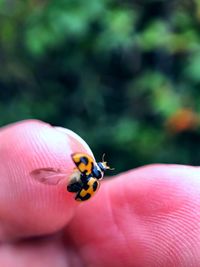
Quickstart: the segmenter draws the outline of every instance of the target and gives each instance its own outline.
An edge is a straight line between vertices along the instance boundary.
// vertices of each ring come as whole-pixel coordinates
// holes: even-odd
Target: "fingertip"
[[[78,138],[74,137],[67,133],[59,131],[50,125],[36,120],[29,120],[13,124],[3,128],[0,132],[0,154],[1,158],[0,167],[0,196],[1,200],[0,207],[1,218],[0,225],[0,239],[7,239],[24,236],[45,234],[57,231],[60,229],[71,219],[78,204],[74,199],[74,195],[66,191],[66,187],[52,186],[44,185],[33,180],[29,173],[35,169],[49,167],[66,169],[67,173],[72,174],[75,165],[71,159],[71,153],[74,151],[84,151],[88,153],[88,148],[83,145]]]
[[[90,148],[89,146],[79,135],[72,131],[72,130],[61,127],[55,127],[55,129],[67,135],[68,136],[69,136],[71,144],[72,151],[85,152],[92,156],[93,157],[94,157],[93,153]],[[79,146],[80,144],[80,148],[78,148],[80,150],[77,150],[77,143]]]

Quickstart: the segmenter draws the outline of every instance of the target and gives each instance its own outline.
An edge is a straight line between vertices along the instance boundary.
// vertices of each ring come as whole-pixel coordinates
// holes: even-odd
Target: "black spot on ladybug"
[[[80,196],[80,194],[78,193],[75,198],[76,201],[78,199],[82,201],[88,200],[91,196],[88,192],[84,197]]]
[[[81,157],[80,161],[86,165],[88,164],[88,158],[86,157]]]
[[[83,183],[82,189],[88,190],[89,188],[89,186],[86,182],[84,185]]]
[[[96,180],[93,185],[93,191],[95,192],[97,189],[98,184]]]

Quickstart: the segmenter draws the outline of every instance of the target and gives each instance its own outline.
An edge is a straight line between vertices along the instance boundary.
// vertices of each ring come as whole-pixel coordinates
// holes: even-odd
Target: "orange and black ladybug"
[[[43,168],[34,170],[30,173],[35,179],[45,184],[53,185],[62,184],[67,184],[67,190],[70,192],[75,193],[75,200],[80,201],[84,201],[90,199],[95,193],[98,189],[100,185],[99,181],[103,178],[105,171],[111,169],[104,160],[104,156],[101,162],[96,162],[92,157],[85,153],[72,153],[71,157],[76,166],[73,172],[70,177],[67,177],[67,172],[64,170],[53,168]]]

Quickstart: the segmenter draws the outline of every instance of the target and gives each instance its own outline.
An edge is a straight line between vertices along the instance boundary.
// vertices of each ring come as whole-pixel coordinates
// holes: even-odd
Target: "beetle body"
[[[82,153],[75,153],[71,155],[74,162],[77,168],[74,173],[74,178],[72,174],[72,177],[67,187],[67,191],[76,193],[75,199],[78,201],[84,201],[90,199],[96,192],[100,185],[99,179],[100,180],[103,178],[105,170],[110,168],[111,167],[107,166],[106,162],[98,162],[100,163],[95,162],[93,158],[90,156],[86,154]],[[78,169],[80,173],[77,172]]]

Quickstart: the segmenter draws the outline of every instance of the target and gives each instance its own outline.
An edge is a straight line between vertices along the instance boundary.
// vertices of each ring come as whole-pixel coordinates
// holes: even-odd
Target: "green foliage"
[[[144,164],[156,162],[165,162],[191,164],[199,165],[200,151],[197,144],[200,139],[199,123],[200,101],[200,36],[199,32],[200,20],[200,7],[198,1],[176,1],[172,2],[160,0],[150,1],[136,1],[96,0],[91,1],[75,0],[54,0],[50,1],[28,0],[17,3],[10,1],[0,0],[0,42],[1,54],[0,77],[0,107],[1,113],[0,124],[2,125],[22,119],[35,118],[43,120],[55,125],[59,125],[72,129],[83,137],[91,147],[99,160],[105,151],[109,161],[115,167],[116,172]],[[189,122],[184,116],[179,114],[189,114]],[[193,112],[180,113],[180,110],[189,110]]]

